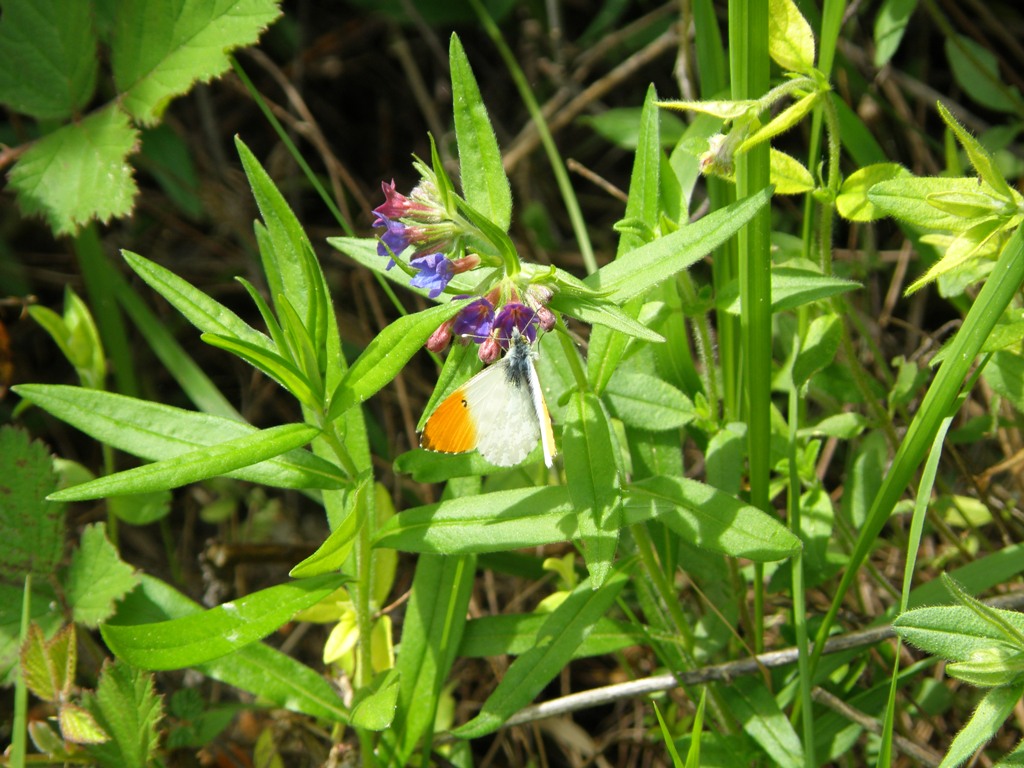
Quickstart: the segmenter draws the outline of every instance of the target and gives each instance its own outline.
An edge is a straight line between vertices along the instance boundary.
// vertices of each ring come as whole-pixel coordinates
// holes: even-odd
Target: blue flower
[[[451,262],[441,253],[434,253],[412,259],[409,264],[420,271],[412,278],[410,285],[417,287],[427,289],[429,298],[435,298],[443,292],[454,273]]]
[[[378,220],[372,225],[377,228],[385,227],[385,232],[380,236],[377,246],[377,255],[390,258],[386,269],[390,270],[395,264],[393,257],[401,254],[410,244],[412,233],[411,229],[402,222],[393,220],[377,212]]]
[[[455,335],[462,337],[467,337],[479,343],[489,336],[493,326],[494,318],[494,308],[490,301],[485,298],[481,298],[462,309],[456,317],[452,330]]]
[[[497,338],[503,348],[508,349],[510,345],[513,327],[532,344],[536,338],[536,326],[538,321],[537,312],[524,304],[515,302],[510,302],[501,307],[494,321]]]

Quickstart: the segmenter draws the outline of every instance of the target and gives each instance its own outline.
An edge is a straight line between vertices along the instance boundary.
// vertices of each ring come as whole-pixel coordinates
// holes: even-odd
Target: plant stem
[[[741,316],[740,321],[745,390],[745,415],[748,426],[748,460],[751,503],[769,513],[770,403],[771,360],[770,210],[766,205],[738,233]],[[768,90],[770,65],[768,54],[768,0],[729,0],[729,49],[733,99],[757,99]],[[769,146],[765,142],[736,157],[737,198],[741,199],[769,186]],[[763,567],[755,565],[754,619],[753,638],[756,652],[763,651]]]

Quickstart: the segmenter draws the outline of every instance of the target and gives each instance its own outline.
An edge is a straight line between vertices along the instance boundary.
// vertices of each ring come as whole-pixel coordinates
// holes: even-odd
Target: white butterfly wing
[[[508,362],[505,358],[482,372],[469,381],[463,389],[463,396],[472,418],[477,423],[477,449],[486,460],[497,466],[513,466],[523,461],[540,439],[540,427],[534,405],[532,389],[524,382],[518,387],[508,377]]]

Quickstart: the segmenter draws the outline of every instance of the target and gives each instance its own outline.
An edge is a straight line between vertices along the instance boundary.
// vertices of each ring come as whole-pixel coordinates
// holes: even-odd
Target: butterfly
[[[476,449],[489,463],[504,467],[514,466],[524,460],[540,439],[546,465],[551,468],[555,453],[553,429],[534,364],[535,354],[528,339],[513,328],[508,352],[502,359],[480,372],[447,397],[428,418],[421,436],[421,446],[426,449],[446,453],[461,453]]]

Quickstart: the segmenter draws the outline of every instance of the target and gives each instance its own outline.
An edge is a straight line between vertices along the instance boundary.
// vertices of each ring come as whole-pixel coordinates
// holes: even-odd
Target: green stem
[[[9,760],[8,764],[14,768],[24,768],[27,744],[27,710],[28,690],[19,665],[15,675],[14,707]],[[31,600],[32,576],[29,572],[25,577],[19,639],[19,647],[23,646],[26,639],[31,618]]]
[[[741,314],[740,323],[744,360],[746,406],[745,415],[748,426],[748,459],[750,478],[750,496],[752,505],[769,512],[770,429],[771,333],[770,247],[770,207],[764,207],[738,233]],[[729,47],[733,99],[756,99],[768,90],[770,68],[767,31],[769,24],[767,0],[729,0]],[[742,199],[768,186],[770,182],[769,147],[766,142],[736,157],[737,198]],[[754,648],[759,654],[763,649],[763,567],[755,565],[754,607],[755,611]]]
[[[813,713],[811,696],[810,651],[806,619],[807,613],[802,552],[800,549],[790,560],[792,578],[793,611],[792,620],[795,628],[798,659],[800,708],[795,708],[804,714],[801,719],[804,753],[804,765],[816,766]],[[788,485],[788,508],[789,526],[794,535],[801,537],[800,481],[797,462],[797,435],[801,410],[798,388],[794,385],[790,391],[788,411],[790,415],[788,439],[789,470]]]

